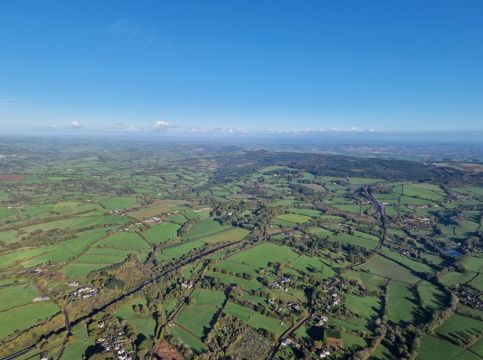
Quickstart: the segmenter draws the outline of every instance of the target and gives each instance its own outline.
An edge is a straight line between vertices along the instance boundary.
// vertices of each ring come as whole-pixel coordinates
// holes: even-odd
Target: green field
[[[244,229],[236,227],[233,227],[219,232],[212,235],[208,235],[199,239],[204,242],[208,243],[223,242],[229,242],[242,240],[244,238],[249,234],[249,230]]]
[[[288,213],[286,214],[279,215],[275,218],[276,222],[280,220],[283,225],[285,223],[283,222],[298,224],[302,224],[311,221],[312,219],[311,217],[304,215],[300,214]]]
[[[180,313],[176,316],[175,320],[176,324],[184,330],[188,332],[199,339],[206,335],[210,328],[210,323],[217,310],[216,307],[209,305],[190,305],[183,308]]]
[[[278,245],[271,243],[265,243],[239,253],[229,258],[230,263],[238,263],[251,266],[257,269],[264,268],[270,264],[281,263],[288,263],[299,257],[293,250],[288,247]]]
[[[13,308],[32,303],[32,301],[38,294],[37,290],[30,282],[25,284],[14,285],[8,286],[0,287],[0,312]]]
[[[149,244],[138,235],[136,233],[128,232],[120,232],[112,235],[108,237],[97,243],[97,247],[101,248],[105,247],[110,248],[126,250],[146,250],[150,248]]]
[[[154,335],[155,327],[156,323],[152,315],[146,307],[146,300],[141,298],[135,298],[126,303],[118,310],[113,314],[119,318],[125,320],[134,328],[137,333],[142,334],[147,338]],[[133,306],[139,307],[139,305],[142,305],[142,310],[134,311]]]
[[[408,285],[395,281],[391,281],[388,286],[388,317],[389,321],[397,324],[400,323],[412,323],[418,315],[417,316],[418,307],[415,301],[416,301],[415,296]]]
[[[179,245],[168,248],[161,251],[160,256],[161,259],[175,259],[179,258],[193,250],[204,246],[204,242],[200,240],[196,240],[198,241],[193,241]]]
[[[117,209],[128,209],[133,207],[137,205],[137,202],[135,198],[127,197],[115,197],[104,200],[100,203],[108,210]]]
[[[230,226],[224,225],[217,221],[212,219],[208,219],[196,223],[192,225],[187,234],[182,237],[187,240],[192,240],[199,239],[203,237],[215,234],[230,228]]]
[[[409,283],[413,283],[418,282],[419,278],[412,274],[410,271],[391,260],[388,259],[380,255],[377,254],[373,256],[361,266],[359,268],[367,271],[387,278]]]
[[[416,358],[418,360],[448,359],[463,360],[477,360],[480,358],[478,356],[470,352],[447,341],[442,340],[436,337],[429,335],[423,335],[422,340],[422,344],[420,349]]]
[[[231,302],[229,302],[223,311],[227,314],[233,316],[242,320],[252,327],[256,329],[264,329],[275,334],[276,335],[280,335],[285,329],[289,327],[289,324],[281,325],[278,319],[271,318],[253,311],[250,309]]]
[[[471,337],[475,338],[479,338],[483,332],[483,322],[467,317],[456,314],[447,319],[437,330],[436,334],[450,340],[456,344],[465,344],[469,341]]]
[[[154,225],[149,229],[142,234],[150,241],[155,244],[166,242],[176,237],[177,235],[177,231],[180,227],[180,225],[168,222]]]
[[[3,338],[17,330],[22,330],[34,325],[41,321],[49,318],[58,312],[59,308],[54,304],[50,302],[40,302],[31,304],[10,310],[6,311],[0,312],[0,324],[4,324],[0,328],[0,339]],[[8,323],[8,327],[4,326]]]
[[[366,296],[362,297],[350,294],[346,297],[345,302],[346,308],[353,313],[363,318],[366,323],[369,323],[377,318],[381,310],[382,304],[381,299],[377,297],[371,296]]]

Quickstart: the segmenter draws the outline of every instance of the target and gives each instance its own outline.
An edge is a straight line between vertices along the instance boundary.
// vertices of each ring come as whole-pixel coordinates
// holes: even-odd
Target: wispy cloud
[[[139,22],[129,19],[118,19],[107,27],[107,34],[121,41],[125,44],[137,45],[145,49],[149,47],[152,42],[156,39],[158,32],[157,27]]]

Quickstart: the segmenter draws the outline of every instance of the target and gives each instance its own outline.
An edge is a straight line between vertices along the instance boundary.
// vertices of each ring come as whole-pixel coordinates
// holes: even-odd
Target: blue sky
[[[446,131],[483,129],[483,1],[381,0],[304,0],[142,1],[94,0],[72,1],[4,0],[0,4],[0,132],[34,131],[221,132],[297,132],[311,130],[352,131]]]

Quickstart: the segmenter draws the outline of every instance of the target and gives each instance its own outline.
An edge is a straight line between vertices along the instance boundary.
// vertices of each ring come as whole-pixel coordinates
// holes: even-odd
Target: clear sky
[[[0,4],[0,132],[19,131],[155,131],[233,132],[256,131],[299,131],[305,129],[400,131],[445,131],[483,129],[483,1],[383,0],[220,0],[172,1],[68,0],[2,0]]]

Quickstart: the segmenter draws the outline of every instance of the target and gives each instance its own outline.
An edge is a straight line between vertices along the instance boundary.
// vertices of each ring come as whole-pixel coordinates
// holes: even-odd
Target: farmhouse
[[[98,289],[92,287],[86,286],[87,287],[82,287],[78,289],[74,292],[74,295],[83,299],[92,297],[97,295],[98,293]]]

